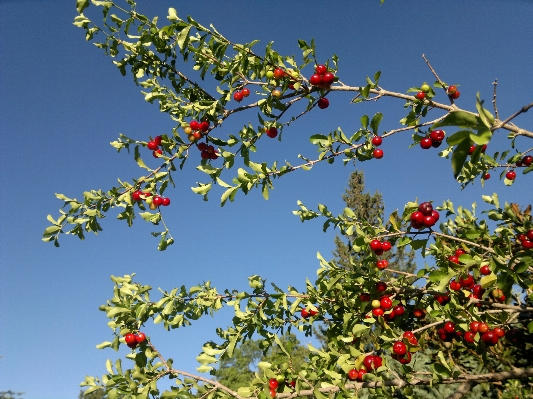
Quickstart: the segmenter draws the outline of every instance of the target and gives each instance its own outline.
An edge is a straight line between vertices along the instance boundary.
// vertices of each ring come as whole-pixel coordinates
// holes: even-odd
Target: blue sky
[[[278,181],[269,201],[264,201],[259,191],[237,196],[236,201],[220,209],[218,198],[222,192],[214,191],[207,203],[188,189],[205,178],[190,161],[177,180],[177,188],[166,193],[173,201],[164,216],[177,242],[165,252],[157,252],[151,226],[138,218],[131,229],[110,214],[102,221],[104,229],[98,237],[88,236],[84,242],[63,235],[60,249],[40,241],[48,213],[57,216],[60,205],[54,193],[80,198],[84,190],[112,187],[117,178],[128,179],[141,174],[131,156],[119,154],[108,144],[122,133],[138,139],[170,132],[173,122],[154,105],[146,103],[130,76],[122,77],[109,58],[84,40],[83,32],[71,24],[76,13],[74,0],[26,1],[0,1],[0,155],[2,207],[0,211],[0,315],[0,390],[24,391],[27,399],[64,399],[76,397],[85,374],[100,375],[105,371],[104,360],[118,355],[110,350],[97,351],[95,345],[112,337],[105,316],[97,307],[113,295],[109,276],[137,273],[137,281],[164,289],[211,280],[215,287],[246,289],[248,276],[257,273],[280,286],[304,287],[305,277],[314,278],[317,267],[316,252],[330,257],[334,232],[322,233],[320,221],[303,224],[291,213],[299,199],[312,208],[323,202],[335,213],[343,210],[341,196],[353,166],[318,165],[310,172],[295,172]],[[316,40],[319,59],[325,60],[335,52],[340,58],[339,76],[347,84],[362,85],[366,76],[382,70],[381,87],[402,92],[433,78],[420,56],[425,53],[444,81],[461,84],[459,106],[474,110],[476,91],[490,103],[493,79],[498,77],[499,111],[504,118],[533,100],[532,1],[411,2],[379,1],[286,2],[204,1],[179,3],[161,0],[155,2],[139,1],[139,12],[163,19],[169,6],[177,8],[179,16],[191,15],[205,26],[212,22],[218,30],[237,43],[260,39],[263,45],[272,40],[279,53],[298,55],[297,38]],[[497,190],[502,200],[525,204],[532,199],[531,177],[518,175],[519,184],[507,189],[495,176],[482,189],[479,183],[463,191],[454,183],[449,162],[438,158],[436,151],[408,150],[410,133],[384,140],[385,158],[358,165],[364,170],[369,191],[381,190],[389,212],[416,198],[441,203],[445,198],[466,206]],[[262,143],[257,156],[296,163],[298,153],[311,157],[316,153],[308,143],[309,135],[329,132],[340,126],[346,133],[358,130],[360,115],[384,112],[383,129],[397,128],[403,115],[403,103],[390,99],[363,105],[349,105],[350,94],[330,95],[329,109],[315,110],[286,131],[282,144],[275,140]],[[214,327],[228,325],[228,313],[170,333],[150,324],[145,330],[178,368],[193,371],[203,342],[216,338]],[[233,133],[249,120],[256,124],[254,112],[225,123],[224,132]],[[514,122],[531,130],[533,119],[531,111]],[[490,148],[501,146],[506,133],[500,131]],[[532,145],[518,139],[517,144],[524,150]],[[155,167],[150,155],[145,161]]]

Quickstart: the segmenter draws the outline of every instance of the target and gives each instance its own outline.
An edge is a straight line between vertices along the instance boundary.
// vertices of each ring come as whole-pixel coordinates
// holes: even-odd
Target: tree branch
[[[451,395],[444,399],[460,399],[472,389],[474,385],[474,383],[469,381],[466,381]]]

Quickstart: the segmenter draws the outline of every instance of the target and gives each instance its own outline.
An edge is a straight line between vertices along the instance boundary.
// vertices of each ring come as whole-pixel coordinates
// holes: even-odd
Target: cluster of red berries
[[[329,87],[333,83],[335,79],[335,75],[333,73],[329,72],[326,66],[322,64],[315,66],[315,73],[310,77],[309,82],[314,86],[324,86]]]
[[[507,334],[502,328],[496,327],[491,330],[487,324],[482,322],[474,321],[469,324],[469,330],[464,335],[464,339],[465,343],[472,344],[476,342],[475,339],[476,334],[479,334],[482,341],[488,346],[493,346],[497,344],[500,338],[502,338]]]
[[[411,227],[417,229],[421,229],[425,227],[431,227],[436,224],[439,219],[439,213],[435,210],[430,202],[424,202],[419,205],[418,210],[412,213],[410,217]]]
[[[519,241],[520,241],[523,248],[528,249],[532,249],[533,247],[533,230],[528,230],[526,234],[519,234],[517,237]]]
[[[273,398],[277,395],[277,391],[279,386],[279,382],[277,378],[273,378],[269,379],[269,392],[271,397]],[[294,388],[296,384],[296,383],[295,379],[291,381],[286,383],[287,386]]]
[[[411,362],[412,356],[411,349],[418,346],[418,341],[413,332],[409,331],[405,331],[401,341],[397,341],[393,344],[392,351],[393,351],[392,358],[399,361],[402,364],[407,364]]]
[[[523,157],[522,160],[516,162],[516,166],[519,167],[525,167],[529,166],[533,164],[533,156],[529,155]]]
[[[128,347],[132,349],[134,349],[138,344],[142,344],[146,339],[146,335],[141,332],[136,333],[138,334],[129,333],[124,336],[125,341]]]
[[[162,140],[161,136],[156,136],[155,138],[147,143],[147,148],[153,151],[152,153],[155,158],[160,157],[158,156],[162,154],[162,150],[158,147],[161,145]]]
[[[212,145],[207,145],[207,144],[203,142],[198,144],[198,148],[201,152],[201,158],[204,159],[208,159],[215,160],[218,158],[218,154],[215,149]]]
[[[383,158],[384,153],[382,149],[377,148],[373,150],[373,157],[377,159],[379,159]],[[371,141],[372,143],[375,147],[379,147],[382,143],[382,139],[381,137],[376,135],[376,136],[373,137]]]
[[[209,129],[210,125],[208,121],[204,121],[200,122],[194,120],[190,122],[188,126],[184,127],[184,131],[187,135],[190,142],[195,142],[202,138],[206,133]]]
[[[170,205],[170,198],[164,197],[158,195],[154,196],[150,201],[148,198],[152,197],[152,194],[148,192],[143,192],[140,190],[135,190],[131,195],[132,199],[135,201],[148,200],[150,209],[154,210],[159,206],[166,206]]]
[[[240,90],[238,90],[234,92],[233,97],[235,101],[240,102],[244,99],[242,98],[248,97],[250,94],[250,90],[246,87],[239,91]]]
[[[384,251],[385,252],[391,250],[391,243],[387,241],[381,242],[378,240],[372,240],[369,245],[372,251],[378,256],[382,255]],[[384,260],[378,260],[376,263],[376,267],[381,270],[385,269],[388,267],[389,263],[388,261],[383,259]]]
[[[456,99],[459,98],[460,94],[459,90],[456,89],[458,88],[454,85],[452,85],[447,88],[447,93],[452,99]]]
[[[437,302],[442,306],[444,306],[451,301],[451,296],[450,298],[449,292],[445,292],[447,293],[439,294],[435,294],[434,297]]]
[[[358,380],[362,382],[363,375],[370,371],[376,370],[382,366],[382,358],[377,355],[367,355],[363,361],[363,366],[360,370],[352,369],[349,371],[347,376],[349,380],[354,381]]]
[[[416,93],[415,98],[418,100],[422,101],[426,98],[426,94],[430,91],[430,86],[426,83],[425,83],[420,87],[421,91]]]
[[[267,128],[266,126],[264,129],[267,136],[271,138],[273,138],[277,137],[278,132],[277,128],[273,127]]]
[[[439,328],[437,332],[441,341],[446,342],[450,342],[455,338],[459,339],[463,335],[461,331],[457,330],[455,324],[452,322],[446,322],[443,327]]]
[[[314,316],[318,314],[318,307],[317,310],[310,308],[309,309],[305,308],[301,310],[301,315],[304,319],[308,319],[309,317]]]
[[[422,139],[421,140],[419,144],[422,149],[436,148],[440,147],[445,136],[445,132],[442,130],[434,130],[430,132],[429,136],[427,136]]]

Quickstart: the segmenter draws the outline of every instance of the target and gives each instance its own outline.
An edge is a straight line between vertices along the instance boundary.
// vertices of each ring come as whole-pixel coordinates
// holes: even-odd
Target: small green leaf
[[[370,123],[371,128],[374,134],[378,135],[378,129],[379,125],[383,118],[383,114],[379,112],[375,114]]]
[[[465,111],[452,111],[441,121],[436,123],[432,126],[432,130],[438,127],[447,126],[454,126],[468,128],[475,128],[480,127],[480,121],[476,115]]]
[[[454,150],[452,156],[452,168],[455,178],[457,178],[461,172],[467,157],[469,155],[470,143],[469,139],[462,141]]]
[[[76,2],[76,6],[78,13],[82,14],[85,8],[89,7],[90,3],[89,0],[77,0]]]

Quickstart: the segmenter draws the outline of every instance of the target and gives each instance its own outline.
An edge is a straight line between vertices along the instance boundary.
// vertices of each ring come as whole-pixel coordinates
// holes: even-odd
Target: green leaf
[[[477,134],[473,133],[470,133],[469,137],[475,144],[479,145],[483,145],[489,143],[492,137],[492,132],[488,129],[480,129]]]
[[[461,172],[467,157],[469,155],[470,143],[469,139],[462,141],[454,150],[452,156],[451,163],[452,161],[452,168],[455,178],[457,178]]]
[[[378,135],[378,128],[380,123],[383,118],[383,114],[379,112],[375,114],[370,123],[371,128],[374,134]]]
[[[315,145],[323,145],[323,146],[327,145],[328,141],[328,137],[324,135],[319,134],[315,134],[310,137],[310,142]]]
[[[368,128],[369,121],[369,117],[367,115],[363,115],[361,118],[361,124],[364,130]]]
[[[176,9],[172,8],[169,8],[168,10],[168,14],[167,18],[172,21],[179,20],[178,16],[177,15]]]
[[[490,128],[494,122],[494,118],[492,114],[482,106],[484,101],[480,100],[480,94],[481,93],[477,92],[476,97],[476,108],[479,114],[479,118],[484,125],[488,128]],[[487,143],[482,143],[485,144]]]
[[[90,3],[89,0],[77,0],[76,3],[76,8],[78,12],[78,13],[82,14],[85,8],[89,7]]]
[[[497,277],[495,274],[491,273],[491,274],[484,276],[480,279],[480,285],[485,289],[489,287],[495,282],[497,281]]]
[[[436,374],[441,378],[447,378],[451,377],[451,373],[449,369],[443,365],[439,363],[433,363],[432,366]]]
[[[182,50],[183,52],[184,47],[186,47],[189,41],[189,33],[191,29],[191,26],[188,26],[185,28],[178,34],[177,39],[177,43],[181,51]]]
[[[438,127],[447,126],[454,126],[468,128],[475,128],[480,127],[480,121],[476,115],[465,111],[452,111],[441,121],[434,124],[431,129],[433,130]]]
[[[112,343],[113,342],[105,341],[100,344],[96,345],[96,348],[99,349],[103,349],[107,347],[111,347]]]
[[[533,332],[533,321],[532,321],[528,324],[527,328],[528,326],[528,330],[531,335]]]
[[[454,146],[462,142],[467,139],[471,139],[470,138],[471,131],[466,130],[462,130],[453,134],[446,139],[447,143],[452,146]]]
[[[51,235],[55,233],[60,230],[61,230],[61,226],[50,226],[46,228],[43,234],[43,236],[46,236]]]

